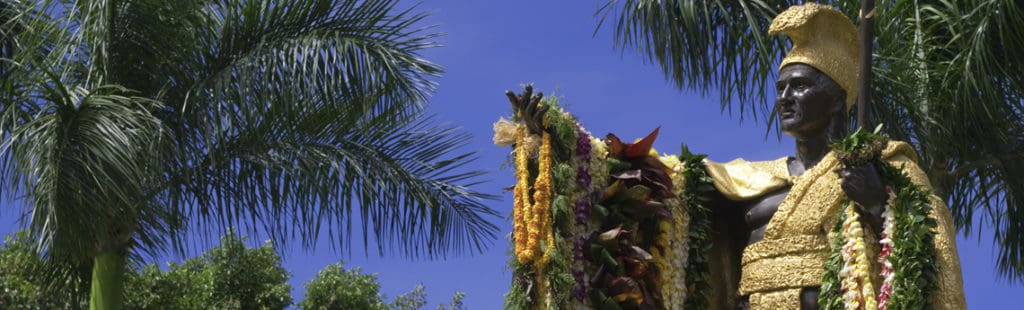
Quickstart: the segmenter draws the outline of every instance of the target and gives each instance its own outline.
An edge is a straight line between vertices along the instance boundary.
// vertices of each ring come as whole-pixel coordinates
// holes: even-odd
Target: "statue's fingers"
[[[539,92],[536,94],[528,100],[529,102],[528,104],[531,109],[531,115],[536,114],[537,109],[541,106],[542,106],[540,103],[542,99],[543,95],[543,93]]]
[[[522,99],[526,99],[526,101],[529,101],[529,98],[531,98],[533,91],[532,85],[526,85],[524,88],[524,92],[521,97]]]
[[[542,123],[543,117],[543,116],[547,111],[550,107],[546,105],[545,105],[537,109],[537,110],[533,116],[534,118],[535,119]]]
[[[523,97],[522,96],[521,101],[523,105],[523,110],[526,115],[531,116],[535,114],[537,107],[537,106],[534,100],[533,101],[531,97]]]
[[[511,91],[507,90],[505,93],[505,94],[508,98],[513,106],[518,109],[519,107],[519,103],[515,94]]]

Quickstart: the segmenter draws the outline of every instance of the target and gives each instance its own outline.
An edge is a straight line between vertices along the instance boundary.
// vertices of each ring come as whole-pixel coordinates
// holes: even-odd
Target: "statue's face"
[[[838,85],[825,74],[806,64],[795,63],[788,65],[781,69],[776,85],[777,92],[776,109],[778,114],[780,127],[785,133],[796,138],[809,137],[822,134],[828,130],[833,114],[844,107],[843,98],[835,98],[843,91],[837,91]]]

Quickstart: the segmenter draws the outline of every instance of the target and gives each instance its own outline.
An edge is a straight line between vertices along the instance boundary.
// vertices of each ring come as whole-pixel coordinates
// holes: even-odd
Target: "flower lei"
[[[927,189],[913,183],[901,168],[882,162],[876,162],[881,176],[887,184],[886,191],[889,196],[883,214],[883,223],[878,261],[881,265],[880,275],[883,280],[877,298],[870,286],[866,256],[859,252],[865,248],[857,243],[863,243],[863,234],[852,203],[842,210],[839,221],[834,229],[835,237],[831,242],[832,253],[825,263],[819,305],[823,309],[877,309],[925,309],[928,305],[928,299],[938,284],[935,278],[935,253],[933,245],[935,221],[929,216],[932,207]],[[883,148],[887,143],[887,138],[878,134],[880,127],[873,133],[860,130],[833,146],[840,160],[849,165],[861,164],[878,159]],[[856,286],[862,283],[868,286]]]
[[[577,124],[576,158],[578,166],[576,179],[578,191],[574,205],[574,214],[576,222],[577,233],[572,236],[573,244],[573,256],[574,266],[572,274],[576,284],[573,295],[577,302],[584,302],[587,295],[588,285],[585,275],[587,264],[584,254],[584,247],[589,229],[589,221],[591,214],[593,194],[591,177],[590,173],[593,147],[590,134]]]
[[[528,232],[531,231],[528,224],[533,222],[533,218],[532,214],[533,208],[532,204],[529,200],[529,185],[528,152],[525,146],[526,127],[520,123],[517,127],[515,138],[515,169],[517,182],[514,188],[513,225],[514,245],[516,256],[520,263],[527,263],[533,256],[533,244],[531,244]]]
[[[878,260],[881,265],[881,273],[883,280],[878,297],[878,309],[886,309],[888,305],[888,301],[892,292],[892,285],[894,277],[894,271],[892,263],[889,259],[892,253],[894,243],[890,237],[893,233],[894,225],[893,214],[891,206],[895,205],[896,201],[896,196],[891,187],[886,187],[886,192],[888,196],[887,202],[882,215],[883,220],[880,244],[881,249]]]
[[[509,265],[513,270],[513,284],[506,297],[505,308],[517,309],[564,308],[571,304],[576,282],[573,275],[573,268],[577,265],[572,262],[574,247],[573,240],[564,236],[578,233],[576,222],[572,215],[574,198],[578,196],[574,185],[578,178],[575,161],[576,145],[561,145],[562,141],[577,141],[576,131],[566,131],[575,122],[571,116],[556,108],[549,110],[544,119],[545,133],[531,140],[524,125],[501,119],[494,124],[495,132],[494,142],[499,145],[514,145],[513,151],[516,183],[513,187],[513,258]],[[557,98],[548,97],[544,103],[557,108]],[[537,165],[531,167],[534,153]]]
[[[712,185],[699,156],[685,151],[683,156],[659,158],[650,147],[656,133],[631,145],[615,139],[606,141],[592,137],[572,116],[558,108],[557,98],[546,103],[551,107],[545,116],[545,126],[549,128],[542,136],[530,136],[524,125],[502,119],[495,123],[495,145],[514,145],[513,153],[516,181],[513,191],[513,259],[509,262],[513,272],[512,286],[506,296],[505,309],[561,309],[651,306],[669,309],[708,309],[709,286],[705,253],[710,245],[710,215],[700,198]],[[633,172],[644,176],[634,180]]]
[[[843,300],[847,310],[865,309],[878,309],[874,295],[874,289],[869,275],[870,264],[867,257],[863,230],[861,226],[855,204],[851,201],[843,210],[845,217],[842,225],[843,229],[842,234],[845,242],[842,248],[843,267],[839,274],[842,279]]]

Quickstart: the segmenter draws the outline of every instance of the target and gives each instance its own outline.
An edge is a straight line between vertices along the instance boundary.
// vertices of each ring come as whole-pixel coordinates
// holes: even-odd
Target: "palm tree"
[[[975,222],[993,225],[999,250],[997,260],[1000,272],[1012,281],[1024,280],[1024,147],[1024,33],[1024,2],[1010,0],[928,1],[924,0],[879,1],[876,11],[873,93],[876,99],[869,112],[894,138],[913,142],[937,194],[949,203],[957,227],[967,236]],[[764,120],[774,129],[774,112],[765,91],[776,76],[775,68],[788,48],[784,39],[768,37],[765,32],[774,16],[786,8],[802,1],[736,0],[690,1],[610,0],[601,10],[601,20],[615,27],[615,47],[634,50],[659,64],[668,79],[681,89],[699,91],[705,95],[717,91],[723,109],[737,107],[742,115]],[[832,3],[849,16],[856,17],[861,1],[822,1]]]
[[[432,92],[441,67],[418,56],[422,50],[436,46],[437,34],[422,26],[425,15],[396,7],[396,0],[305,0],[283,1],[233,0],[165,0],[24,1],[0,0],[0,192],[24,201],[27,226],[40,251],[55,259],[94,261],[91,302],[93,308],[120,308],[125,259],[170,248],[180,251],[189,243],[185,233],[189,223],[208,233],[233,227],[264,231],[280,244],[295,238],[310,247],[324,228],[341,249],[351,249],[354,221],[367,249],[373,236],[378,253],[433,257],[483,250],[493,239],[497,228],[488,219],[497,214],[482,202],[493,197],[472,190],[482,172],[466,169],[474,154],[459,151],[468,139],[463,130],[438,123],[424,112],[426,96]]]

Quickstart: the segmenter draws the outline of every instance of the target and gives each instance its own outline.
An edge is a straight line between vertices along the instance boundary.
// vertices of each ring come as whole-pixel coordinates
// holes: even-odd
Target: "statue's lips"
[[[795,111],[782,111],[780,114],[780,118],[783,119],[789,119],[794,117],[795,115]]]

